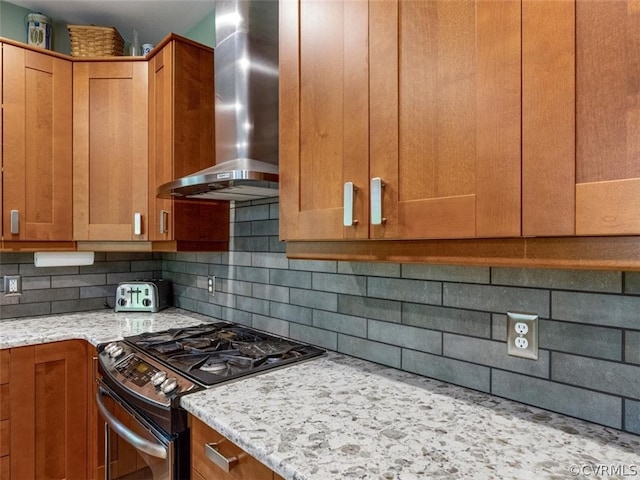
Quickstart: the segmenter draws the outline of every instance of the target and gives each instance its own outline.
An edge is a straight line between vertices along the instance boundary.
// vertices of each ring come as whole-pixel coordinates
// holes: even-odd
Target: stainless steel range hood
[[[216,165],[160,186],[157,191],[158,197],[228,200],[247,200],[278,196],[278,0],[217,0],[215,8],[216,38],[215,56],[216,132]]]

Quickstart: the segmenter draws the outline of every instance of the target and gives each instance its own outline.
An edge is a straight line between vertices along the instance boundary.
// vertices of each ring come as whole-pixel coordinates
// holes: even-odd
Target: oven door
[[[172,480],[174,453],[174,442],[164,433],[148,422],[134,411],[112,391],[102,384],[97,388],[96,399],[98,409],[105,422],[105,480]]]

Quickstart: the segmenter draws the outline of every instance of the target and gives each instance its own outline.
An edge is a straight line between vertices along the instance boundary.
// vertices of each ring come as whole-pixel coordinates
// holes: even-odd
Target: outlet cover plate
[[[538,315],[529,313],[507,312],[507,353],[510,355],[528,359],[538,360]],[[521,346],[526,344],[526,348]]]
[[[22,294],[22,288],[21,275],[17,274],[18,275],[5,275],[4,277],[3,288],[5,296],[18,295]]]

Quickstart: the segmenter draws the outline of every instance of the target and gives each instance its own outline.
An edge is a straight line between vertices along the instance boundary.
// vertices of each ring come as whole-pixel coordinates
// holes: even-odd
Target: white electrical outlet
[[[215,276],[209,276],[207,280],[207,286],[208,292],[211,296],[215,296]]]
[[[507,354],[529,359],[538,359],[538,316],[535,314],[512,312],[507,312]]]
[[[5,295],[20,295],[22,291],[21,275],[4,275],[4,289]]]

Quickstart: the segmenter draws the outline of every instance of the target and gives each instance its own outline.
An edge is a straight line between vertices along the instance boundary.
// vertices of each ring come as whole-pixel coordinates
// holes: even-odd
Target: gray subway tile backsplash
[[[548,290],[524,288],[454,283],[443,283],[443,305],[451,307],[492,312],[501,312],[514,311],[536,313],[541,317],[548,318],[549,314],[549,294]]]
[[[493,370],[491,390],[496,395],[533,405],[546,409],[616,428],[621,428],[622,422],[622,398],[551,381],[499,370]]]
[[[634,399],[640,401],[640,370],[637,366],[633,365],[554,352],[552,360],[551,378],[556,381],[592,389]]]
[[[402,323],[418,327],[478,337],[490,338],[491,329],[491,314],[483,312],[411,303],[404,303],[402,307]]]
[[[94,267],[35,268],[32,253],[2,253],[0,259],[0,274],[22,273],[24,293],[19,297],[0,296],[0,319],[103,308],[105,302],[110,302],[117,282],[161,276],[174,284],[174,305],[219,319],[251,326],[387,365],[634,433],[640,432],[640,272],[630,272],[505,268],[286,259],[285,244],[277,238],[278,201],[268,200],[236,203],[232,210],[232,239],[230,252],[146,253],[97,253]],[[540,360],[533,361],[506,355],[506,311],[530,311],[540,315]],[[207,275],[216,275],[216,291],[213,296],[207,293]]]
[[[499,369],[517,372],[539,377],[549,377],[549,352],[545,350],[539,350],[539,357],[537,361],[533,361],[507,355],[505,343],[453,334],[443,333],[443,355],[461,360],[480,364]]]
[[[558,291],[552,291],[552,299],[553,319],[621,328],[640,329],[640,297],[636,296],[613,295]]]
[[[491,369],[488,367],[461,361],[438,355],[434,355],[407,349],[402,349],[402,369],[415,373],[462,386],[490,393]]]
[[[387,299],[392,300],[440,305],[442,304],[442,284],[438,282],[419,280],[395,279],[391,278],[369,277],[367,283],[367,295],[370,297]]]
[[[585,291],[622,293],[622,272],[574,270],[535,269],[515,268],[493,268],[491,274],[491,284],[506,285],[540,288]]]

